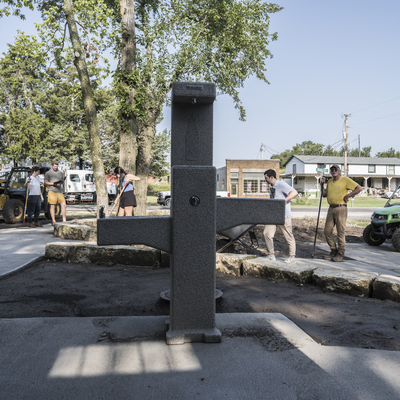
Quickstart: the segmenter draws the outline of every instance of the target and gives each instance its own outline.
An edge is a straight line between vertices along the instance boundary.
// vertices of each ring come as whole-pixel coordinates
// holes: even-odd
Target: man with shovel
[[[325,256],[325,259],[334,261],[335,262],[344,262],[345,244],[345,231],[348,211],[347,210],[347,204],[351,196],[354,197],[364,189],[349,177],[341,177],[341,170],[339,166],[335,164],[330,167],[330,172],[333,178],[328,180],[325,176],[321,178],[321,186],[327,181],[327,186],[322,190],[322,197],[326,197],[329,205],[330,205],[326,219],[324,232],[327,242],[330,247],[331,251],[329,255]],[[337,248],[333,238],[333,229],[336,225],[338,246]]]
[[[40,181],[38,177],[41,169],[37,166],[32,166],[32,174],[26,181],[24,185],[27,189],[27,215],[28,227],[33,228],[42,227],[39,221],[39,217],[41,208],[41,192]]]

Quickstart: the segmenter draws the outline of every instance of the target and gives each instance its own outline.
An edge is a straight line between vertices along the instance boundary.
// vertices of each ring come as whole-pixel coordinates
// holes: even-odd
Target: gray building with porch
[[[346,175],[355,181],[369,193],[373,193],[380,189],[387,190],[393,190],[400,185],[400,159],[396,158],[354,157],[347,157],[347,174],[344,173],[344,157],[292,155],[284,165],[286,172],[279,177],[285,180],[300,193],[308,195],[319,191],[319,185],[320,174],[317,170],[319,166],[324,165],[323,172],[325,176],[330,176],[329,169],[332,164],[338,164],[342,171],[342,176]]]

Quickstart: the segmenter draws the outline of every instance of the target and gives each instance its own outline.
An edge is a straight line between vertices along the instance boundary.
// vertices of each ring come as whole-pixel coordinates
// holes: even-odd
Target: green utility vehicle
[[[393,245],[396,251],[400,252],[400,185],[399,185],[383,208],[378,209],[371,215],[371,224],[364,229],[363,236],[365,242],[371,246],[378,246],[385,242],[386,239],[391,239]]]

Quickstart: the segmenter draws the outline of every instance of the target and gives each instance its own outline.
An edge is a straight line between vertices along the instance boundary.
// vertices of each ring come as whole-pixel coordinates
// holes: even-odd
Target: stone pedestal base
[[[212,329],[192,330],[178,331],[168,330],[166,333],[166,342],[168,345],[172,345],[188,343],[194,342],[217,343],[221,343],[221,332],[216,328]]]

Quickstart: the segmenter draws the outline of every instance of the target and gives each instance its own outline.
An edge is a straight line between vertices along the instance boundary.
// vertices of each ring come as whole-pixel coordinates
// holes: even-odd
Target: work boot
[[[32,228],[36,228],[36,225],[33,224],[35,223],[29,222],[28,223],[28,227]]]
[[[36,227],[44,227],[39,223],[41,222],[35,222]]]
[[[325,260],[331,260],[335,257],[337,256],[337,250],[331,250],[330,254],[325,256],[324,257]]]
[[[344,262],[344,257],[342,255],[338,254],[338,255],[332,258],[332,261],[337,262]]]

